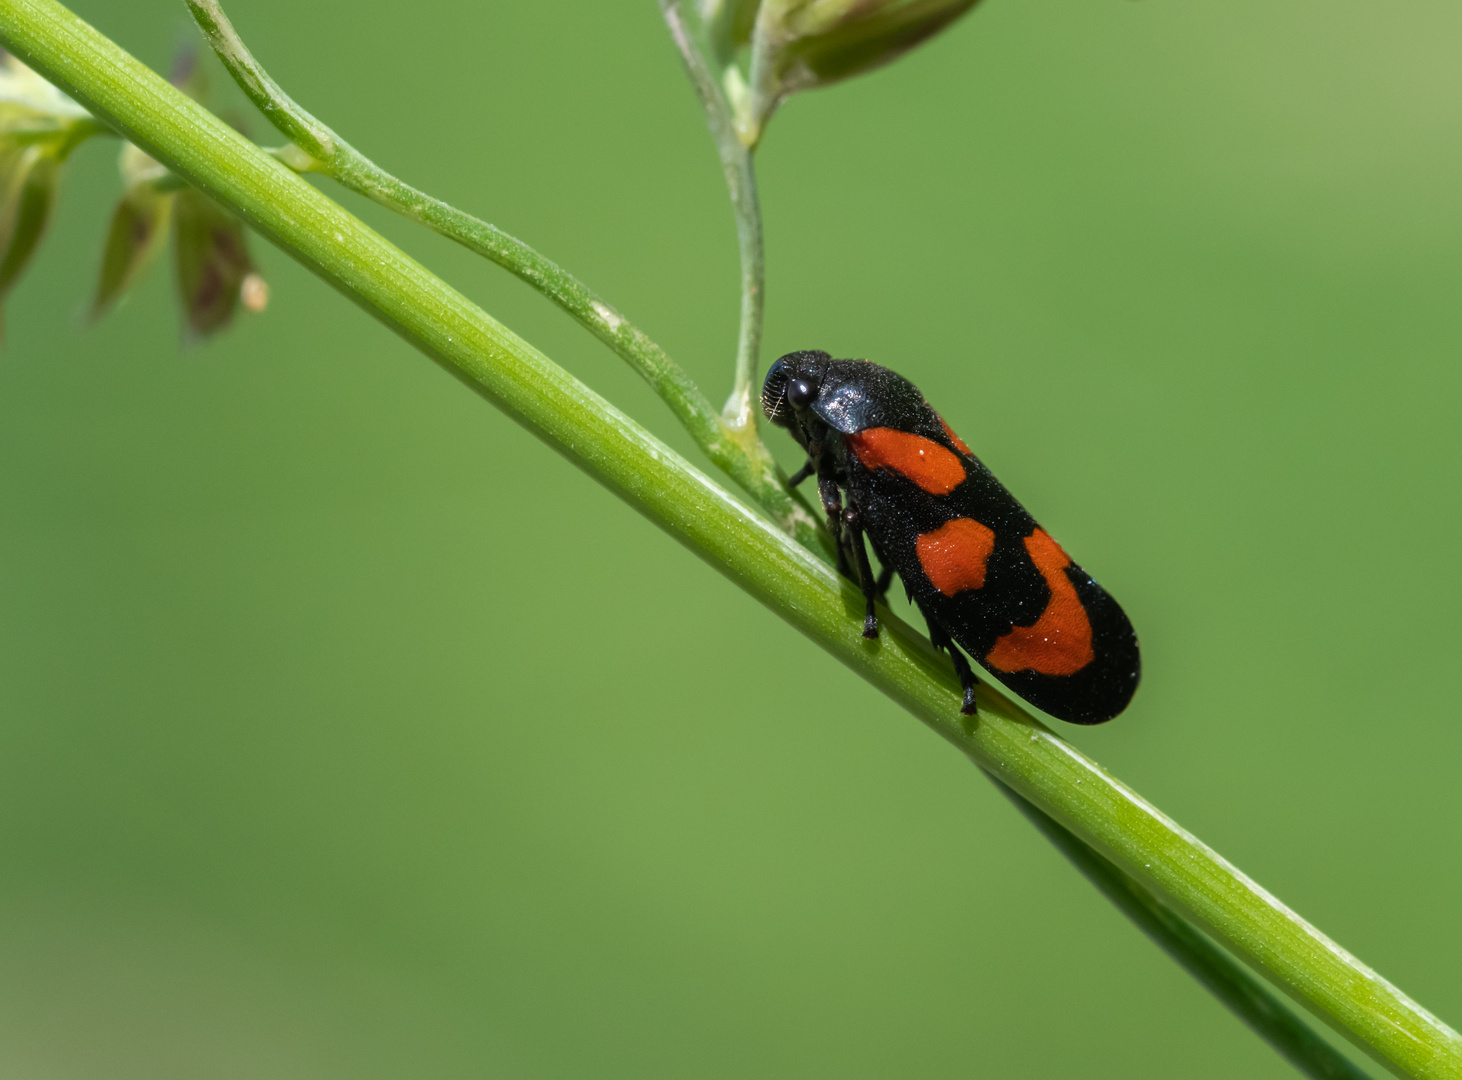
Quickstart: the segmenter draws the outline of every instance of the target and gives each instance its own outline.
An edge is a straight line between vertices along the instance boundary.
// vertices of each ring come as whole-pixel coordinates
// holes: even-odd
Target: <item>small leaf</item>
[[[176,193],[173,211],[175,265],[179,293],[187,326],[197,336],[208,336],[225,327],[236,313],[244,282],[255,270],[247,249],[244,227],[209,198],[191,187]]]
[[[53,148],[44,144],[18,145],[12,143],[0,149],[0,304],[4,300],[23,272],[42,238],[52,210],[59,175],[60,161]]]
[[[972,8],[978,0],[763,0],[752,43],[751,82],[753,102],[744,138],[753,146],[776,106],[792,93],[825,85],[863,73],[892,61],[931,37]]]
[[[53,130],[73,124],[83,124],[90,128],[95,126],[95,121],[85,109],[10,53],[0,54],[0,131],[7,133],[18,130]]]
[[[786,49],[790,77],[786,84],[789,91],[803,88],[799,80],[808,85],[822,85],[863,73],[893,60],[937,33],[973,7],[977,0],[888,0],[872,3],[862,0],[814,0],[810,3],[787,5],[798,9],[789,24],[799,37]]]
[[[106,314],[131,288],[162,247],[166,238],[175,194],[158,192],[152,184],[143,184],[128,190],[119,201],[113,215],[103,256],[100,276],[91,316],[94,321]]]
[[[14,57],[8,54],[0,55],[0,304],[13,288],[30,262],[43,236],[54,206],[61,168],[69,153],[81,142],[102,130],[90,114]]]
[[[118,159],[118,167],[125,185],[124,192],[113,214],[103,255],[97,291],[92,306],[91,319],[95,321],[107,313],[135,283],[160,250],[166,238],[176,190],[171,172],[132,143],[124,143]]]

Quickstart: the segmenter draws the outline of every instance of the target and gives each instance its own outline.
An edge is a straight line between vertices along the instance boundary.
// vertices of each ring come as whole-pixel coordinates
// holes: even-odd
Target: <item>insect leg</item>
[[[829,476],[819,476],[818,483],[819,495],[828,520],[828,528],[837,548],[837,569],[842,576],[852,577],[853,573],[847,561],[845,544],[841,528],[842,516],[842,502],[841,493],[836,482]]]
[[[949,652],[963,691],[961,714],[968,716],[976,715],[975,688],[979,682],[964,654],[959,650],[946,630],[926,613],[926,619],[929,628],[931,644],[937,649],[942,649]]]
[[[884,563],[875,586],[875,591],[878,596],[886,600],[886,594],[891,585],[892,579],[894,575],[894,569],[892,564]]]
[[[878,557],[881,567],[875,588],[876,595],[887,604],[887,593],[895,572],[891,561],[877,543],[869,536],[869,541],[874,553]]]
[[[810,457],[805,464],[787,480],[787,485],[789,489],[795,488],[812,475],[815,471],[815,466]]]
[[[875,610],[875,602],[880,594],[870,566],[861,520],[856,509],[850,505],[842,514],[843,531],[848,543],[852,548],[858,571],[858,579],[866,600],[866,613],[862,637],[875,640],[878,636],[878,622]]]

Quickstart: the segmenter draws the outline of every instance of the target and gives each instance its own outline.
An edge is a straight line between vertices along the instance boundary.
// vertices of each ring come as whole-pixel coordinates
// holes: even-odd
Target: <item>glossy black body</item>
[[[1074,562],[1064,568],[1090,624],[1094,660],[1073,674],[1053,675],[1031,670],[1006,672],[993,668],[985,659],[1000,638],[1015,628],[1035,625],[1053,593],[1024,543],[1040,526],[976,457],[962,449],[917,388],[898,374],[865,360],[835,360],[820,350],[786,354],[771,367],[763,389],[763,407],[771,422],[788,430],[809,455],[808,472],[816,474],[834,533],[841,535],[844,569],[872,596],[871,576],[857,568],[864,531],[880,561],[898,573],[908,594],[926,616],[935,645],[948,645],[946,634],[1015,693],[1052,716],[1081,725],[1109,721],[1127,706],[1140,680],[1140,654],[1134,630],[1118,603]],[[893,468],[866,468],[850,448],[846,437],[873,428],[890,428],[924,437],[959,455],[966,478],[946,495],[931,494]],[[931,583],[917,553],[918,538],[957,518],[973,518],[994,532],[983,586],[946,595]],[[967,706],[972,707],[972,675],[967,683]],[[839,491],[846,497],[847,509],[835,505]],[[950,647],[957,666],[969,669]]]

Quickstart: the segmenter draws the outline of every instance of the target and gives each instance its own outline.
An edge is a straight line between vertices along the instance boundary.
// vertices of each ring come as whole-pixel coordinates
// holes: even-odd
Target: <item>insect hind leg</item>
[[[887,592],[891,585],[894,574],[894,568],[891,563],[884,563],[875,585],[875,592],[877,596],[887,602]]]
[[[976,714],[975,688],[980,684],[968,660],[955,643],[943,626],[925,612],[925,617],[929,628],[931,644],[937,649],[947,651],[951,658],[960,682],[963,693],[961,713],[966,716],[972,716]]]
[[[840,489],[831,476],[819,476],[818,481],[819,496],[827,517],[827,525],[835,545],[838,571],[841,575],[852,578],[854,574],[847,559],[847,548],[846,539],[842,528],[843,518],[843,505]]]
[[[891,560],[869,534],[868,541],[874,554],[880,561],[881,570],[876,580],[875,591],[877,598],[887,604],[887,594],[892,582],[895,572],[894,566]]]
[[[878,636],[878,622],[875,610],[875,603],[887,585],[881,590],[873,575],[867,551],[861,519],[855,507],[849,506],[842,514],[842,532],[847,543],[852,549],[858,573],[858,580],[864,594],[866,603],[865,621],[862,637],[875,640]]]

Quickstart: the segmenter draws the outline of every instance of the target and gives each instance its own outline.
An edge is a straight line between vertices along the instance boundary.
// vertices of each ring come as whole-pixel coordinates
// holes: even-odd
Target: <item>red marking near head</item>
[[[1014,628],[998,640],[984,659],[989,665],[1001,672],[1034,671],[1045,675],[1062,676],[1075,674],[1094,660],[1091,625],[1073,585],[1064,572],[1072,561],[1049,535],[1039,528],[1023,541],[1035,565],[1047,582],[1051,595],[1044,611],[1033,626]]]
[[[980,589],[984,584],[987,561],[994,547],[996,535],[990,528],[971,518],[957,518],[934,530],[917,538],[917,554],[924,572],[934,586],[948,597],[969,589]]]
[[[947,436],[957,449],[968,456],[974,456],[971,450],[964,442],[949,426],[940,416],[939,418],[942,426]]]
[[[902,475],[930,494],[945,496],[965,479],[966,473],[963,465],[954,453],[932,440],[896,429],[883,427],[868,429],[846,436],[847,443],[862,464],[869,469],[888,468]]]

